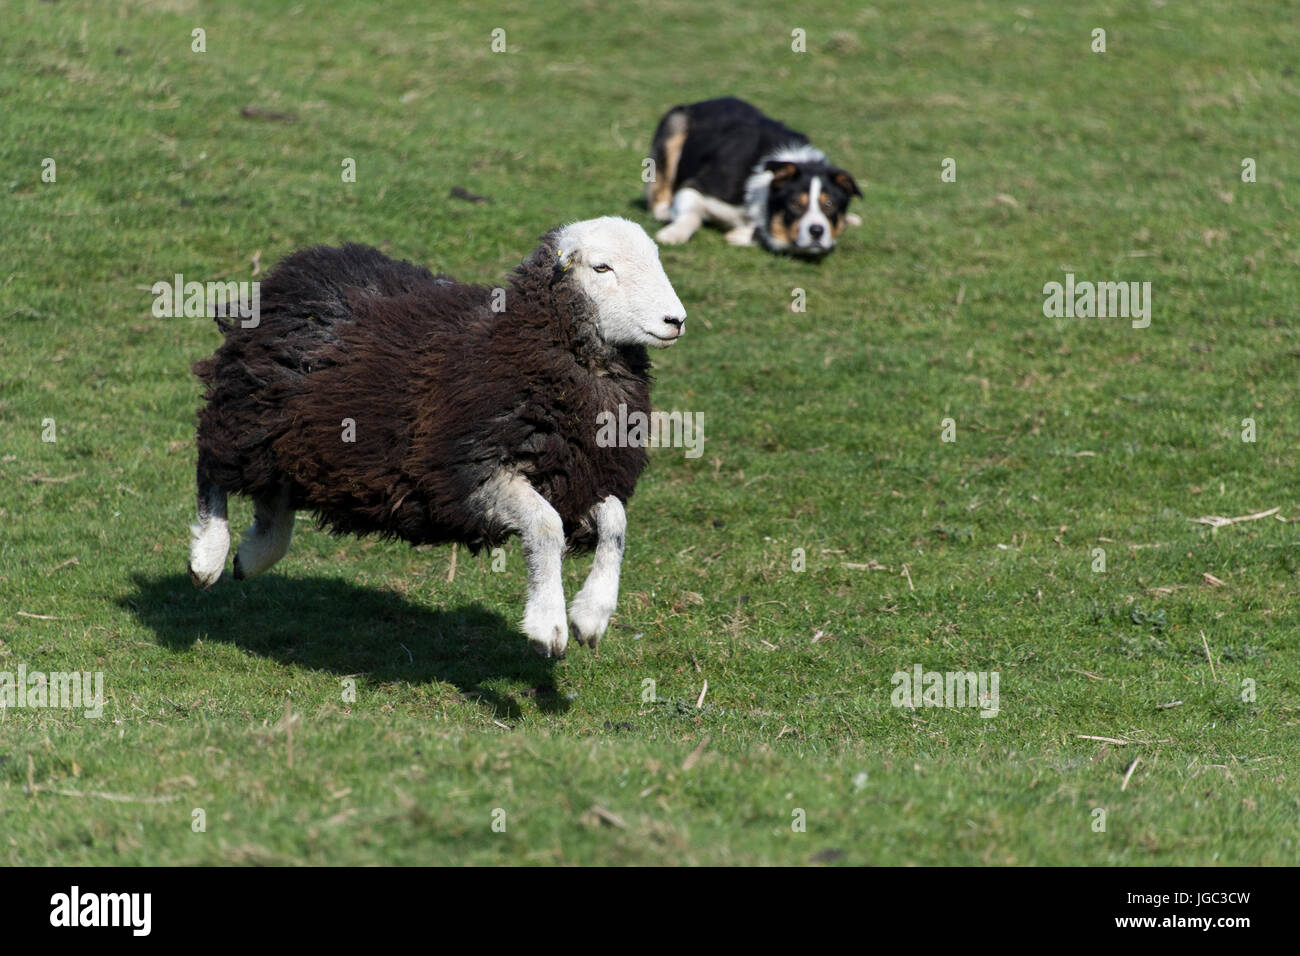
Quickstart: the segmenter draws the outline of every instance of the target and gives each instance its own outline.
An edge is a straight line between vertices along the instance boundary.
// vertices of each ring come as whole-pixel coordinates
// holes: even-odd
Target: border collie
[[[646,202],[655,218],[670,223],[655,234],[659,243],[684,244],[707,221],[727,227],[726,241],[743,247],[757,242],[769,250],[818,259],[831,251],[848,224],[860,225],[862,219],[846,211],[852,197],[862,195],[852,175],[829,163],[824,153],[810,145],[806,136],[769,117],[742,99],[726,97],[673,108],[662,117],[655,131],[651,149],[655,177],[647,186]]]

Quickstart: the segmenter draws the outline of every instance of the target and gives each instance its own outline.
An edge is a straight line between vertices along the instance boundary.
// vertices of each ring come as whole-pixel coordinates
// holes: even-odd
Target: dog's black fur
[[[652,155],[661,167],[663,144],[678,115],[685,115],[687,132],[672,182],[672,192],[689,187],[734,205],[743,205],[745,183],[761,158],[783,146],[809,144],[806,136],[767,116],[750,104],[735,97],[725,97],[674,108],[662,118],[656,130]]]

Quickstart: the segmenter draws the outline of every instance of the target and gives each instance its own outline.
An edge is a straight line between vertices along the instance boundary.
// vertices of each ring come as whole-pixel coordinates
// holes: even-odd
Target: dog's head
[[[852,197],[862,195],[853,177],[845,171],[826,162],[824,158],[778,157],[765,161],[751,178],[749,193],[751,213],[757,222],[758,235],[769,249],[817,259],[830,252],[848,224],[848,206]]]

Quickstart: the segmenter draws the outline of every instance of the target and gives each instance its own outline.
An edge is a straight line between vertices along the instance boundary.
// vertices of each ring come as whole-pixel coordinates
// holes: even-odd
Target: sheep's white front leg
[[[616,496],[608,496],[592,510],[598,536],[593,565],[581,591],[576,595],[569,609],[569,618],[575,640],[594,649],[608,627],[610,617],[616,607],[618,595],[621,564],[625,545],[626,520],[624,507]]]
[[[228,552],[230,542],[227,511],[227,492],[208,479],[200,469],[197,481],[197,523],[191,527],[192,535],[189,564],[190,577],[195,587],[205,589],[211,587],[220,578]]]
[[[546,657],[563,657],[568,641],[561,567],[564,544],[563,523],[558,513],[523,477],[502,475],[487,483],[479,494],[479,502],[493,519],[500,521],[521,535],[529,575],[528,596],[521,626],[536,651]]]

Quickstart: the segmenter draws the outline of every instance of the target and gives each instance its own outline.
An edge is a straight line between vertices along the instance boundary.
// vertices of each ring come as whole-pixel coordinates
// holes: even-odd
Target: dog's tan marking
[[[834,174],[833,179],[839,187],[852,194],[862,195],[853,177],[844,171],[840,171]]]
[[[782,214],[778,213],[771,216],[769,224],[768,233],[770,237],[779,242],[793,244],[794,240],[791,235],[784,221]]]
[[[647,187],[647,203],[652,211],[658,206],[672,202],[673,187],[680,158],[687,135],[687,116],[680,112],[669,119],[670,131],[657,150],[662,155],[654,157],[658,165],[655,171],[655,177]]]
[[[773,171],[772,179],[770,185],[772,187],[778,186],[785,181],[794,177],[798,172],[798,167],[792,163],[786,163]]]

